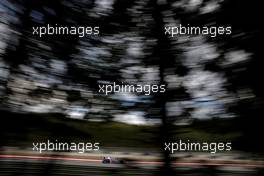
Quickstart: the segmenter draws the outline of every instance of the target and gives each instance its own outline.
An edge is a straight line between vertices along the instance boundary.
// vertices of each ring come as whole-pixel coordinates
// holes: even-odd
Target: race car
[[[107,164],[124,164],[124,160],[110,157],[103,157],[102,163]]]

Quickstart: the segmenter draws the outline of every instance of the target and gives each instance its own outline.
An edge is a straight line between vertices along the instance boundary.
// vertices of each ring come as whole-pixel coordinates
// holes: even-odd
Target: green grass
[[[32,142],[44,142],[48,140],[57,140],[63,142],[99,142],[101,147],[131,147],[136,148],[159,149],[159,143],[158,141],[160,133],[158,127],[148,126],[136,126],[113,122],[91,122],[66,118],[59,114],[13,114],[5,112],[1,112],[2,121],[0,125],[1,134],[0,135],[1,139],[0,146],[9,146],[32,147]],[[181,139],[182,140],[188,140],[200,142],[208,142],[213,141],[230,142],[240,136],[240,132],[236,129],[230,127],[231,121],[218,121],[216,122],[210,121],[208,122],[195,122],[192,126],[180,127],[175,126],[170,128],[173,140]]]

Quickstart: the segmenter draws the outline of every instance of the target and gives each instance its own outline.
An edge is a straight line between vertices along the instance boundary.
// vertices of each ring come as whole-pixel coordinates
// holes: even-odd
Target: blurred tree
[[[222,105],[212,107],[208,114],[209,118],[229,114],[223,108],[238,114],[238,122],[245,133],[244,137],[245,143],[252,144],[262,132],[263,98],[263,86],[259,84],[260,79],[255,79],[263,72],[261,59],[262,53],[259,43],[261,43],[259,26],[250,20],[258,17],[257,12],[248,14],[244,13],[248,8],[257,9],[257,4],[251,3],[234,1],[189,1],[181,0],[177,1],[169,0],[165,1],[157,0],[120,0],[110,1],[90,0],[86,1],[70,0],[61,1],[57,0],[36,1],[32,0],[7,0],[9,5],[15,5],[11,8],[4,6],[17,20],[8,19],[9,27],[12,31],[3,58],[8,63],[9,75],[5,82],[6,92],[2,104],[8,104],[8,99],[21,105],[31,96],[41,98],[40,94],[44,94],[47,99],[54,96],[54,92],[61,91],[67,93],[65,106],[78,101],[88,101],[89,107],[100,109],[101,118],[112,119],[115,114],[124,114],[133,111],[143,111],[148,117],[161,119],[162,123],[160,128],[159,141],[161,147],[173,137],[170,130],[174,121],[180,118],[196,117],[201,101],[207,105],[214,101]],[[226,26],[231,24],[234,32],[231,36],[223,36],[212,38],[201,36],[180,36],[172,38],[164,34],[164,26],[178,24],[191,24],[195,26],[209,26],[213,24]],[[168,88],[164,94],[152,94],[147,97],[140,94],[111,95],[98,94],[98,84],[110,83],[112,82],[138,84],[165,84]],[[40,38],[32,35],[32,27],[48,24],[53,25],[58,24],[68,26],[100,26],[100,36],[87,36],[87,37],[51,35]],[[162,175],[172,175],[170,164],[170,156],[168,151],[164,151],[164,167]],[[175,110],[176,114],[168,115],[169,104]],[[255,146],[259,151],[262,147],[255,142]],[[248,53],[254,53],[250,58]],[[244,54],[245,59],[240,62]],[[249,97],[244,99],[240,96]],[[235,17],[230,18],[234,13]],[[131,103],[123,103],[127,101]]]

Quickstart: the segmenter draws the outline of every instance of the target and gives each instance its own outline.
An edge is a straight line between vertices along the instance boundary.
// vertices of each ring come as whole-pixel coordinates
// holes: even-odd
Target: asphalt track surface
[[[45,156],[23,155],[4,154],[0,154],[0,175],[30,175],[81,175],[95,175],[93,176],[102,175],[146,175],[157,175],[158,167],[162,165],[162,162],[142,161],[134,161],[133,164],[128,165],[118,164],[103,164],[102,160],[82,158],[71,157],[53,156]],[[221,169],[221,174],[218,175],[224,176],[223,172],[234,175],[258,175],[257,173],[259,168],[264,168],[263,164],[234,163],[210,163],[186,162],[178,162],[176,163],[172,163],[172,166],[177,169],[184,170],[181,175],[196,175],[195,172],[200,169],[199,173],[197,175],[203,174],[209,167],[218,168],[218,173]]]
[[[84,162],[88,164],[99,164],[105,166],[110,164],[104,164],[103,165],[102,160],[94,159],[78,158],[74,157],[69,157],[49,156],[44,156],[24,155],[11,155],[3,154],[5,155],[0,155],[0,159],[17,159],[36,160],[40,160],[44,161],[51,160],[66,161],[70,161],[74,162],[75,161],[80,162]],[[249,168],[264,167],[264,164],[255,164],[235,163],[211,163],[207,165],[210,165],[221,166],[240,167]],[[178,166],[187,166],[185,167],[191,166],[189,167],[196,166],[200,166],[204,165],[203,163],[193,162],[175,162],[177,163],[173,163],[173,165]],[[158,166],[162,164],[162,162],[148,161],[136,161],[132,163],[134,163],[140,165],[145,165]]]

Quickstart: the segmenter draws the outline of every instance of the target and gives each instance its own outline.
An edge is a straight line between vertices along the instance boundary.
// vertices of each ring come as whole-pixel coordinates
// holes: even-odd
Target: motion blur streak
[[[10,158],[15,159],[15,158],[39,160],[56,160],[75,161],[89,162],[96,163],[101,163],[102,161],[103,160],[85,159],[79,158],[61,157],[53,157],[35,156],[31,156],[13,155],[0,155],[0,158]],[[249,164],[241,163],[243,164],[233,163],[209,163],[206,165],[217,166],[225,166],[242,167],[246,167],[253,168],[260,167],[264,167],[264,164]],[[196,162],[191,163],[185,162],[179,162],[175,163],[172,163],[176,166],[203,166],[206,164],[198,163],[194,163]],[[139,164],[143,164],[156,165],[160,165],[163,163],[161,162],[151,162],[137,161],[132,163]]]
[[[264,87],[263,80],[264,70],[262,21],[259,13],[263,11],[261,1],[256,2],[245,0],[34,0],[0,0],[0,176],[31,175],[142,175],[168,176],[181,175],[247,176],[264,175],[264,144],[262,140],[264,132]],[[62,151],[34,151],[31,146],[44,141],[59,142],[65,144],[99,143],[100,147],[80,153],[76,150],[66,149]],[[216,151],[211,152],[200,150],[171,152],[164,149],[164,145],[175,141],[205,143],[214,148],[214,144],[219,144]],[[126,85],[138,85],[128,91],[122,89]],[[233,144],[225,152],[222,144]],[[181,27],[176,31],[177,25]]]

